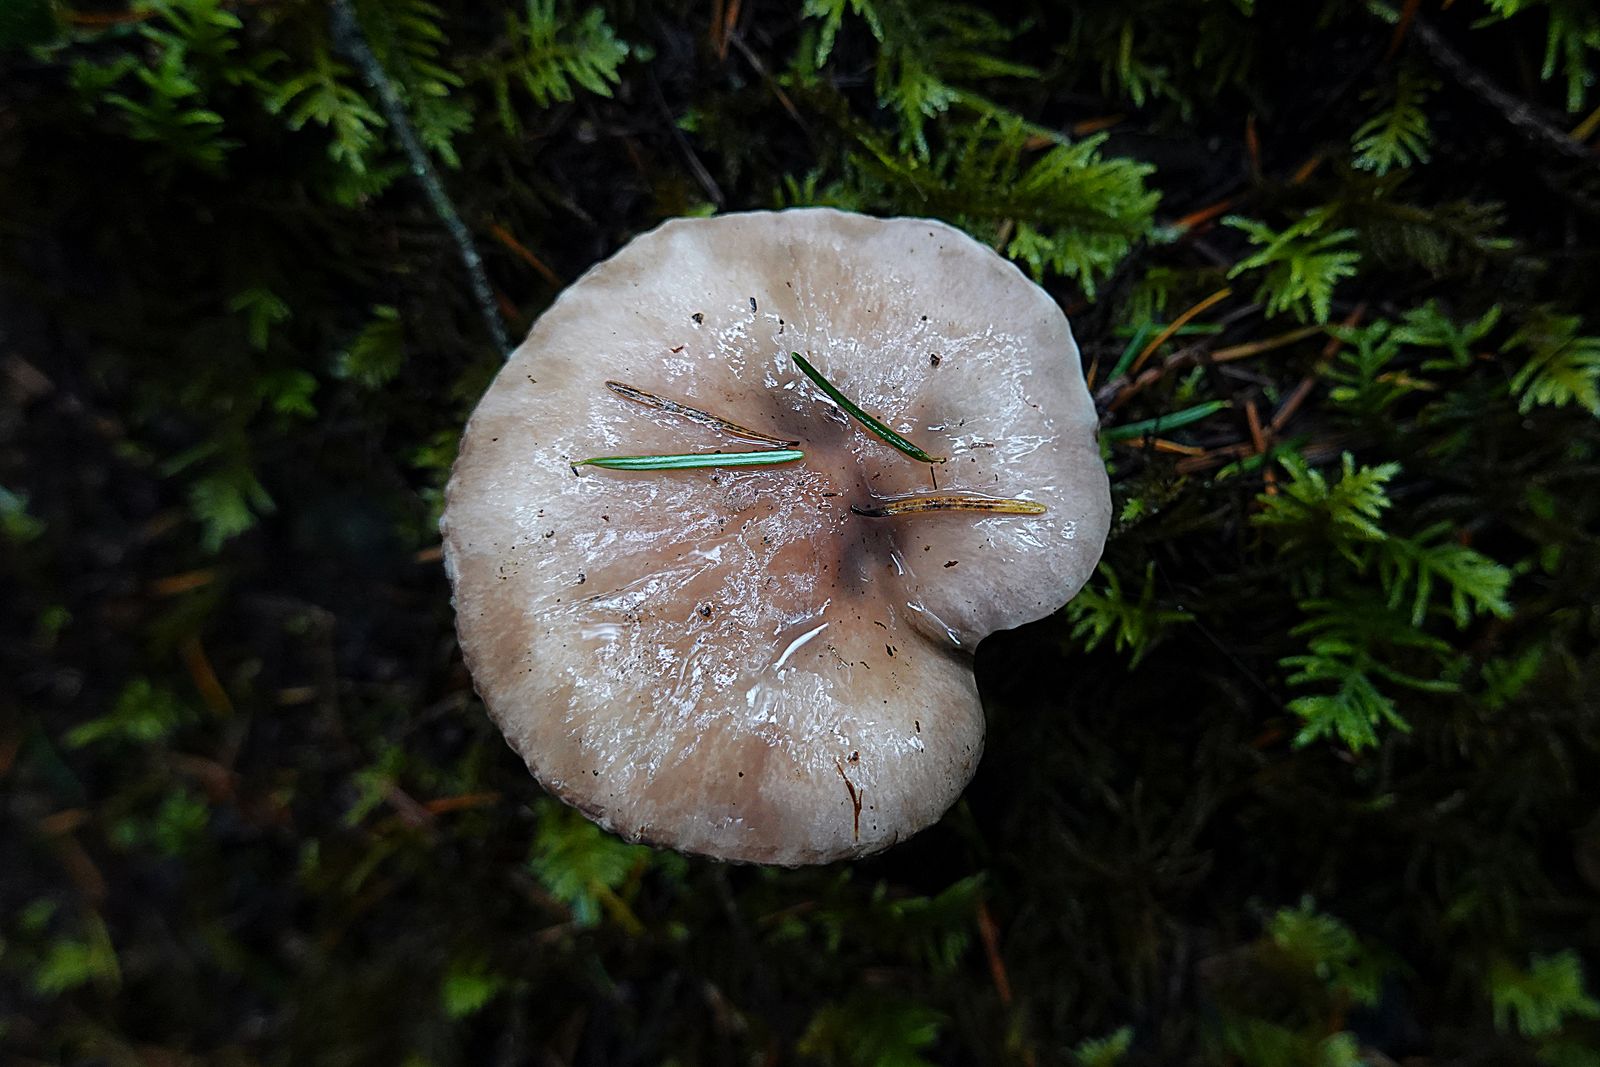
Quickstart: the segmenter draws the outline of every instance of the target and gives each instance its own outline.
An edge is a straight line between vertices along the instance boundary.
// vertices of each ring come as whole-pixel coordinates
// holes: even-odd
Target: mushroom
[[[462,652],[490,714],[545,788],[622,837],[729,860],[798,866],[875,853],[935,822],[959,796],[980,757],[985,726],[970,655],[986,634],[1048,616],[1072,598],[1096,566],[1110,520],[1109,486],[1095,438],[1096,420],[1066,316],[1010,263],[946,223],[916,218],[877,219],[823,208],[669,221],[590,270],[547,310],[483,396],[464,433],[441,524]],[[578,463],[600,455],[747,453],[773,446],[804,453],[797,463],[618,471]],[[806,376],[795,352],[842,394],[941,461],[921,463],[875,434]]]

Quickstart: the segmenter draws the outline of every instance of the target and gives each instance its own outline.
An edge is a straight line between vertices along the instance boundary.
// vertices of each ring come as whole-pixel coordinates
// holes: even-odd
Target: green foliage
[[[54,0],[12,0],[0,8],[0,48],[14,48],[43,45],[56,39],[62,30]]]
[[[862,18],[879,45],[875,82],[879,103],[897,113],[904,142],[925,159],[930,153],[925,124],[961,102],[986,113],[997,110],[982,98],[960,89],[959,84],[998,78],[1033,78],[1039,73],[1034,68],[1001,58],[1015,33],[980,9],[943,0],[914,4],[901,0],[805,0],[804,15],[822,21],[813,59],[819,69],[828,61],[846,13]]]
[[[1341,1032],[1324,1037],[1311,1036],[1282,1025],[1258,1019],[1245,1019],[1229,1023],[1224,1030],[1224,1047],[1229,1054],[1246,1067],[1279,1067],[1290,1064],[1312,1067],[1366,1067],[1353,1034]]]
[[[372,318],[335,361],[334,372],[338,377],[351,380],[368,389],[376,389],[388,384],[401,370],[405,361],[404,330],[397,308],[379,304],[370,309]]]
[[[1149,169],[1123,158],[1103,159],[1098,151],[1105,138],[1093,136],[1075,144],[1058,143],[1030,165],[1019,165],[1021,127],[995,141],[987,158],[981,150],[969,156],[963,154],[955,175],[954,187],[975,189],[980,183],[1007,189],[1016,210],[1005,216],[1018,219],[1015,235],[1005,249],[1008,255],[1025,263],[1037,280],[1053,273],[1078,281],[1089,295],[1095,294],[1097,277],[1108,275],[1128,252],[1132,241],[1147,234],[1158,195],[1144,186]]]
[[[275,510],[273,500],[251,470],[242,464],[232,463],[201,476],[191,483],[188,493],[190,509],[202,528],[201,544],[208,551],[216,552],[227,541],[253,528],[259,516]]]
[[[1457,541],[1449,524],[1440,524],[1427,528],[1411,538],[1393,536],[1386,538],[1377,558],[1381,585],[1389,592],[1389,608],[1405,607],[1405,601],[1410,600],[1410,624],[1415,627],[1424,624],[1436,587],[1449,590],[1451,616],[1458,628],[1464,628],[1472,618],[1486,615],[1507,619],[1511,614],[1511,606],[1506,598],[1512,575],[1506,567]]]
[[[1192,621],[1193,616],[1187,612],[1159,605],[1156,599],[1154,562],[1147,564],[1142,588],[1136,599],[1124,592],[1119,578],[1109,564],[1103,562],[1097,572],[1105,581],[1104,591],[1085,586],[1067,606],[1066,613],[1072,624],[1072,638],[1082,642],[1085,651],[1091,651],[1109,638],[1118,653],[1131,653],[1128,666],[1131,671],[1161,639],[1172,625]]]
[[[1308,618],[1290,631],[1294,636],[1308,638],[1306,653],[1281,658],[1280,665],[1291,672],[1286,680],[1289,685],[1323,690],[1291,699],[1287,707],[1304,721],[1294,740],[1297,746],[1335,737],[1354,750],[1377,745],[1379,725],[1409,730],[1392,697],[1379,690],[1376,678],[1420,690],[1449,691],[1456,687],[1448,681],[1435,680],[1388,665],[1384,659],[1395,656],[1421,665],[1448,656],[1449,645],[1406,624],[1382,605],[1360,599],[1303,601],[1299,606]]]
[[[1313,900],[1307,897],[1296,908],[1283,908],[1274,913],[1267,924],[1267,936],[1289,964],[1301,973],[1312,975],[1331,993],[1352,1003],[1370,1007],[1378,1004],[1385,967],[1382,960],[1372,954],[1346,925],[1336,918],[1318,911]]]
[[[1437,392],[1442,386],[1431,374],[1468,369],[1473,359],[1472,347],[1483,341],[1500,321],[1500,309],[1493,307],[1476,320],[1458,325],[1432,301],[1404,313],[1398,323],[1382,318],[1360,327],[1331,326],[1330,333],[1342,343],[1333,360],[1322,372],[1334,384],[1328,398],[1345,411],[1369,419],[1389,416],[1390,409],[1409,397]]]
[[[1568,111],[1578,111],[1588,102],[1589,92],[1596,80],[1595,66],[1600,59],[1600,14],[1582,0],[1484,0],[1488,7],[1500,18],[1507,19],[1523,14],[1537,12],[1544,16],[1546,26],[1544,55],[1540,75],[1544,79],[1561,78],[1565,84],[1565,101]]]
[[[1275,1067],[1282,1064],[1309,1064],[1324,1067],[1360,1067],[1365,1061],[1355,1035],[1341,1029],[1346,1012],[1354,1005],[1375,1007],[1389,966],[1382,956],[1363,944],[1343,922],[1317,910],[1310,898],[1304,898],[1298,907],[1279,909],[1268,918],[1266,929],[1249,960],[1248,987],[1224,991],[1224,1009],[1216,1029],[1216,1044],[1232,1061],[1257,1067]]]
[[[592,926],[599,922],[603,908],[615,911],[623,907],[615,892],[648,862],[651,854],[647,848],[625,844],[568,808],[550,804],[541,819],[528,866],[553,896],[571,909],[574,921],[580,926]]]
[[[459,166],[460,160],[454,146],[454,137],[471,129],[473,108],[455,92],[465,84],[463,77],[446,66],[449,41],[442,27],[445,20],[441,8],[427,0],[378,0],[368,3],[363,12],[374,52],[387,74],[392,77],[403,94],[407,109],[421,143],[448,166]]]
[[[1343,454],[1340,479],[1333,481],[1291,452],[1280,457],[1280,462],[1290,477],[1276,495],[1263,494],[1257,498],[1262,510],[1251,519],[1254,524],[1268,530],[1283,551],[1329,549],[1359,567],[1365,547],[1386,538],[1380,523],[1383,514],[1391,505],[1386,485],[1401,472],[1399,463],[1386,463],[1375,467],[1357,466],[1353,455]]]
[[[1180,119],[1187,119],[1198,106],[1246,83],[1256,61],[1257,29],[1253,0],[1198,4],[1145,0],[1127,5],[1093,5],[1074,10],[1067,40],[1056,49],[1068,67],[1098,73],[1098,78],[1085,78],[1105,95],[1136,108],[1152,107],[1162,101],[1170,105]]]
[[[973,918],[982,895],[982,878],[977,876],[959,880],[932,896],[893,894],[885,883],[876,884],[866,902],[872,916],[866,936],[870,943],[913,960],[919,968],[938,975],[956,972],[969,947],[973,932]],[[790,917],[774,927],[773,938],[788,943],[815,939],[830,956],[848,947],[847,938],[862,936],[853,923],[859,901],[848,908],[823,904],[804,918]],[[841,879],[834,889],[848,889],[848,882]]]
[[[444,1010],[451,1019],[462,1019],[479,1012],[498,994],[504,989],[506,983],[503,978],[471,968],[451,970],[444,978],[440,991]]]
[[[471,77],[490,86],[502,124],[508,132],[521,128],[511,89],[519,85],[540,108],[573,99],[578,88],[607,98],[620,79],[620,68],[630,54],[630,45],[616,37],[600,7],[592,8],[576,20],[557,10],[556,0],[528,0],[523,15],[507,12],[504,38],[494,54],[470,67]]]
[[[1401,471],[1397,463],[1357,468],[1347,452],[1340,481],[1332,483],[1291,454],[1280,460],[1292,477],[1282,494],[1258,497],[1262,510],[1252,521],[1270,531],[1282,549],[1289,551],[1328,548],[1338,553],[1361,575],[1375,568],[1391,609],[1409,602],[1411,626],[1423,625],[1436,589],[1446,589],[1450,597],[1450,615],[1459,629],[1476,615],[1508,616],[1511,610],[1505,596],[1511,580],[1510,570],[1453,539],[1448,524],[1433,525],[1408,538],[1384,530],[1378,523],[1390,504],[1385,485]]]
[[[1576,953],[1568,952],[1532,957],[1527,968],[1523,969],[1504,959],[1497,960],[1489,972],[1488,983],[1496,1028],[1503,1032],[1516,1031],[1528,1038],[1545,1038],[1557,1034],[1571,1020],[1600,1018],[1600,1002],[1586,992],[1581,964]]]
[[[1089,1039],[1079,1043],[1073,1050],[1074,1062],[1080,1067],[1119,1067],[1132,1045],[1133,1033],[1132,1027],[1123,1027],[1103,1038]]]
[[[95,923],[91,928],[90,937],[85,941],[63,939],[55,940],[33,973],[32,988],[35,993],[47,997],[61,995],[93,982],[114,989],[120,979],[120,970],[117,959],[102,924]]]
[[[283,300],[269,289],[257,286],[245,289],[231,297],[228,303],[229,310],[240,313],[245,317],[247,334],[251,346],[262,352],[268,348],[272,329],[290,318],[293,310]]]
[[[1535,644],[1514,658],[1489,660],[1483,664],[1484,700],[1487,707],[1494,710],[1503,708],[1523,695],[1544,663],[1545,649]]]
[[[1527,350],[1529,358],[1511,379],[1510,388],[1520,399],[1519,409],[1526,414],[1537,406],[1564,406],[1573,402],[1600,417],[1600,337],[1580,336],[1583,321],[1579,316],[1558,315],[1541,310],[1530,317],[1505,344],[1504,351]]]
[[[1516,243],[1504,235],[1505,213],[1500,203],[1462,199],[1420,207],[1397,196],[1405,175],[1395,173],[1383,178],[1358,179],[1338,206],[1339,220],[1355,229],[1364,264],[1395,269],[1421,269],[1434,279],[1469,276],[1484,269],[1486,264],[1504,260],[1516,251]]]
[[[1264,223],[1233,215],[1223,221],[1245,232],[1252,244],[1260,249],[1238,263],[1228,272],[1230,278],[1253,271],[1264,271],[1256,299],[1265,303],[1269,316],[1291,311],[1300,320],[1328,321],[1333,292],[1340,280],[1355,276],[1360,255],[1348,247],[1357,234],[1353,229],[1331,229],[1332,208],[1320,208],[1310,211],[1283,231],[1276,231]]]
[[[1093,295],[1097,281],[1110,273],[1138,239],[1150,235],[1158,195],[1144,184],[1150,168],[1125,158],[1103,158],[1103,135],[1071,143],[1054,135],[1036,149],[1039,133],[1016,117],[984,115],[952,134],[952,142],[927,164],[899,161],[893,148],[865,127],[851,124],[852,136],[864,151],[850,155],[851,181],[822,191],[813,182],[789,187],[791,203],[824,203],[864,210],[946,214],[970,230],[1004,241],[1006,254],[1023,262],[1038,279],[1055,273],[1075,281]]]
[[[1393,697],[1382,690],[1381,681],[1423,692],[1451,692],[1459,688],[1457,658],[1449,643],[1425,630],[1439,592],[1448,593],[1448,615],[1459,629],[1481,615],[1508,617],[1512,609],[1506,598],[1512,577],[1509,569],[1454,539],[1449,524],[1436,524],[1408,537],[1383,528],[1383,521],[1392,504],[1387,486],[1402,472],[1398,463],[1359,467],[1348,453],[1343,456],[1341,477],[1333,482],[1292,453],[1280,458],[1291,479],[1275,493],[1257,497],[1261,510],[1252,520],[1283,551],[1308,563],[1300,580],[1302,589],[1316,593],[1337,591],[1336,597],[1319,596],[1299,604],[1307,619],[1293,629],[1293,635],[1307,638],[1307,653],[1285,656],[1279,663],[1291,672],[1287,684],[1321,690],[1292,699],[1287,706],[1305,721],[1295,741],[1302,745],[1323,737],[1337,737],[1354,749],[1377,744],[1379,724],[1407,728]],[[1376,589],[1364,582],[1375,577]]]
[[[65,744],[74,748],[98,744],[150,744],[166,740],[180,725],[193,720],[193,713],[173,692],[144,678],[136,678],[125,684],[110,713],[77,725],[65,735]]]
[[[812,1019],[798,1046],[800,1052],[832,1067],[931,1067],[931,1063],[921,1053],[937,1039],[944,1018],[938,1013],[922,1006],[898,1000],[885,991],[862,995],[846,1003],[824,1006]]]
[[[171,38],[155,64],[132,69],[134,79],[144,90],[138,97],[122,92],[104,92],[101,99],[120,111],[129,136],[159,146],[174,159],[211,170],[220,169],[227,152],[238,143],[222,136],[223,117],[215,111],[203,106],[204,93],[189,71],[187,51],[176,38]]]
[[[404,753],[396,747],[384,745],[374,759],[351,776],[351,783],[356,789],[356,801],[344,812],[343,821],[348,826],[358,825],[388,800],[397,783],[404,765]]]
[[[330,158],[357,175],[369,170],[369,155],[376,149],[380,132],[386,125],[384,118],[356,87],[354,72],[345,64],[334,59],[330,44],[320,40],[314,47],[308,66],[273,86],[264,104],[272,113],[281,115],[288,129],[298,131],[311,124],[323,127],[330,135],[327,151]]]
[[[1354,165],[1382,176],[1395,168],[1406,168],[1429,161],[1428,147],[1431,138],[1426,108],[1428,93],[1437,88],[1437,83],[1408,68],[1401,68],[1388,106],[1359,127],[1352,136],[1352,148],[1355,154]]]
[[[204,799],[180,788],[163,794],[152,809],[130,813],[116,820],[107,833],[108,840],[118,848],[129,852],[146,851],[174,858],[182,858],[192,854],[203,843],[210,818],[210,809]]]
[[[1098,280],[1110,274],[1137,240],[1151,236],[1158,194],[1145,185],[1151,168],[1130,159],[1103,155],[1104,135],[1072,140],[958,84],[984,79],[1036,76],[1037,71],[981,53],[1014,35],[985,13],[959,4],[909,5],[900,0],[809,0],[806,11],[822,22],[814,53],[803,54],[802,83],[808,90],[831,55],[847,13],[861,16],[878,47],[878,100],[896,119],[899,141],[887,140],[873,127],[837,112],[838,101],[819,99],[858,147],[846,157],[842,179],[823,187],[816,172],[802,182],[786,179],[786,199],[792,203],[823,203],[855,209],[942,215],[991,240],[1041,279],[1054,273],[1074,280],[1092,296]],[[951,110],[958,107],[972,116],[957,123]]]
[[[1423,369],[1466,368],[1473,358],[1472,347],[1485,339],[1500,321],[1501,311],[1498,305],[1491,307],[1475,320],[1459,324],[1439,307],[1435,301],[1430,300],[1421,306],[1407,310],[1402,316],[1400,324],[1388,332],[1397,344],[1427,349],[1442,350],[1442,354],[1428,359],[1423,365]]]
[[[0,536],[13,543],[19,545],[36,539],[45,532],[46,526],[42,521],[29,514],[27,494],[15,493],[0,485]]]

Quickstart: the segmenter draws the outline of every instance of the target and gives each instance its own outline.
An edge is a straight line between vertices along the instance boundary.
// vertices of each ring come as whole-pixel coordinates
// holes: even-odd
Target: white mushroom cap
[[[969,656],[984,635],[1050,615],[1075,594],[1096,566],[1110,520],[1108,482],[1095,439],[1096,418],[1067,321],[1052,299],[993,251],[942,222],[807,209],[671,221],[635,240],[570,287],[541,318],[482,399],[465,430],[442,525],[463,653],[490,713],[545,787],[621,836],[724,859],[792,865],[874,853],[936,821],[969,781],[982,749],[983,717]],[[605,381],[614,379],[791,441],[807,453],[803,462],[758,468],[623,472],[571,466],[584,457],[747,450],[758,447],[617,396]],[[849,509],[934,488],[1038,501],[1044,515],[939,514],[870,519]],[[850,419],[795,368],[789,353],[800,352],[849,398],[946,463],[916,463]]]

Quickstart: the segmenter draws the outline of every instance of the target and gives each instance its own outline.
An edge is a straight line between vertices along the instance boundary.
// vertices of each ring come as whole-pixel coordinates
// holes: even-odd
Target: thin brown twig
[[[1509,93],[1472,65],[1425,19],[1418,17],[1413,20],[1411,35],[1436,65],[1442,68],[1458,82],[1500,114],[1507,122],[1533,140],[1566,157],[1591,163],[1597,159],[1593,150],[1571,138],[1567,133],[1545,118],[1535,106]]]
[[[731,42],[774,94],[780,104],[808,136],[813,132],[794,102],[768,70],[765,64],[748,46],[739,32],[735,31],[730,36]]]
[[[658,81],[651,67],[647,67],[645,73],[650,90],[659,111],[666,122],[668,131],[680,150],[690,171],[714,205],[720,209],[724,206],[726,199],[719,185],[700,159],[678,123],[677,117],[673,115]]]

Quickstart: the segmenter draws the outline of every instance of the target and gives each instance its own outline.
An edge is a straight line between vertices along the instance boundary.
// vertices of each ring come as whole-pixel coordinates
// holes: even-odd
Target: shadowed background
[[[1598,337],[1600,14],[1569,0],[1285,4],[1192,0],[977,5],[881,0],[434,4],[418,0],[156,0],[124,4],[11,0],[0,14],[0,1059],[16,1063],[649,1064],[1600,1064],[1600,841]],[[542,795],[482,712],[456,650],[435,522],[457,434],[501,355],[563,287],[635,234],[670,216],[804,204],[945,218],[1019,262],[1069,311],[1100,408],[1118,518],[1101,573],[1066,611],[979,648],[989,747],[968,794],[938,826],[876,859],[804,872],[729,867],[624,845]]]

